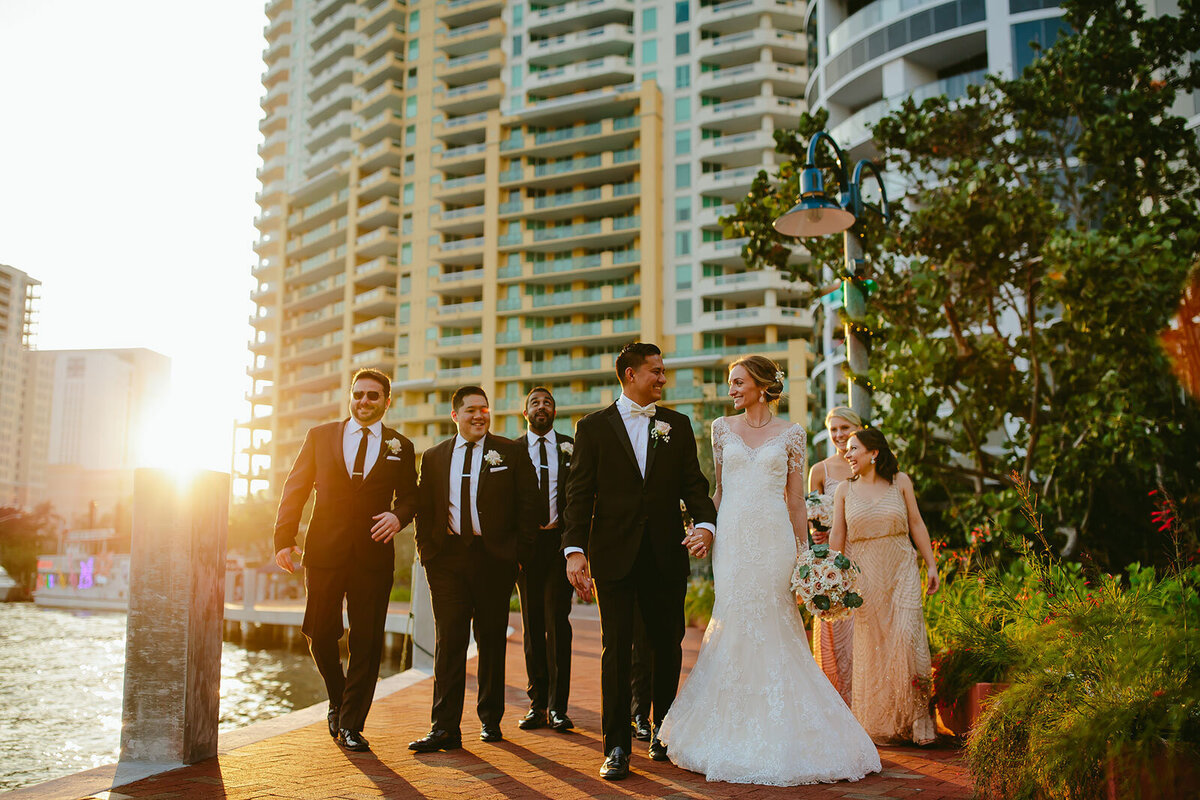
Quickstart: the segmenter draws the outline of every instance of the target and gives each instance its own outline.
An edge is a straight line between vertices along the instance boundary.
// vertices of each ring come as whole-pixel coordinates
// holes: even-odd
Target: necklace
[[[745,421],[748,426],[754,429],[759,429],[764,427],[772,421],[773,417],[769,412],[767,420],[760,425],[753,425],[749,420],[748,416],[745,417]]]

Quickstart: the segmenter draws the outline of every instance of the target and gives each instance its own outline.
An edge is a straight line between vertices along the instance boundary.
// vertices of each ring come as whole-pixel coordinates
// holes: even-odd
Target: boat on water
[[[103,611],[124,611],[128,610],[130,563],[130,554],[114,552],[112,546],[117,532],[110,528],[69,530],[64,536],[62,553],[39,555],[37,583],[34,594],[35,603],[40,606]]]

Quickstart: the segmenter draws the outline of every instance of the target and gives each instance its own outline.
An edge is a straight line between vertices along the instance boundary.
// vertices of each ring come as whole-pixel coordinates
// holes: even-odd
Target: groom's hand
[[[302,552],[298,546],[291,546],[280,549],[275,555],[275,560],[278,566],[284,571],[290,574],[294,573],[295,569],[292,560],[292,553],[299,555]]]
[[[592,602],[592,583],[586,557],[583,553],[573,552],[567,556],[566,570],[568,579],[584,602]]]

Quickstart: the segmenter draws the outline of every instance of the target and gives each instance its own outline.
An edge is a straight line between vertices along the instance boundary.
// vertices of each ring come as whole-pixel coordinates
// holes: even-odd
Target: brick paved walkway
[[[669,763],[652,762],[645,755],[645,744],[636,742],[630,778],[619,782],[602,781],[596,774],[600,764],[599,627],[595,619],[576,619],[570,714],[577,728],[567,735],[545,730],[523,732],[515,724],[527,708],[519,615],[515,615],[507,652],[505,741],[494,744],[479,743],[474,715],[474,661],[469,666],[467,708],[463,724],[464,749],[447,753],[412,755],[406,744],[428,732],[433,680],[425,679],[374,703],[366,731],[374,753],[346,754],[329,738],[322,712],[320,722],[220,754],[217,758],[133,783],[92,797],[116,800],[127,798],[394,798],[611,798],[634,797],[708,798],[857,798],[869,800],[916,797],[925,800],[971,797],[972,781],[958,751],[952,748],[881,748],[883,772],[858,782],[787,788],[710,783]],[[703,632],[690,628],[685,641],[685,670],[692,664]]]

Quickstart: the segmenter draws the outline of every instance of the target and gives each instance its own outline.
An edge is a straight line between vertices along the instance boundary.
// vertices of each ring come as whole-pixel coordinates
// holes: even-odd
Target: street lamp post
[[[865,376],[868,368],[867,334],[855,328],[852,321],[861,319],[865,313],[865,295],[855,279],[860,276],[863,254],[861,239],[853,230],[853,225],[867,210],[876,211],[886,221],[890,218],[885,189],[878,169],[874,163],[865,159],[856,162],[849,180],[845,164],[845,154],[827,132],[821,130],[810,139],[805,166],[801,175],[801,195],[797,204],[774,221],[774,228],[782,234],[805,238],[842,232],[844,247],[844,268],[842,278],[843,304],[847,318],[845,327],[846,361],[851,375],[849,393],[850,407],[865,420],[871,419],[871,392],[856,376]],[[818,148],[823,141],[833,150],[836,175],[841,196],[835,200],[825,193],[823,173],[816,163]],[[862,180],[868,171],[879,187],[881,201],[879,210],[863,203],[862,196]]]

